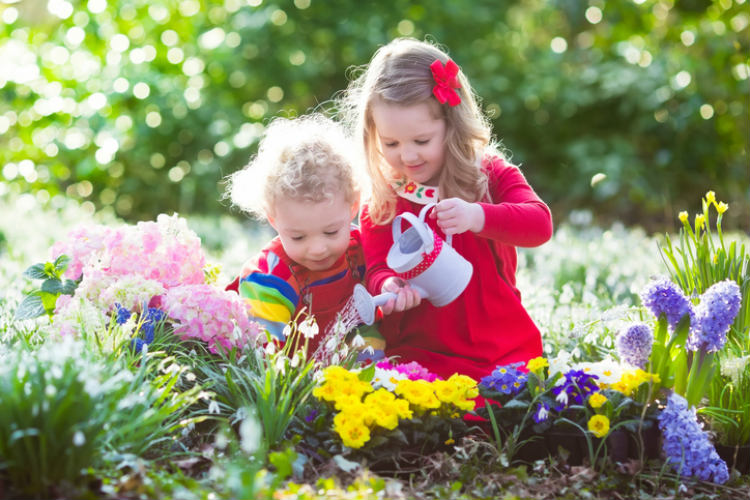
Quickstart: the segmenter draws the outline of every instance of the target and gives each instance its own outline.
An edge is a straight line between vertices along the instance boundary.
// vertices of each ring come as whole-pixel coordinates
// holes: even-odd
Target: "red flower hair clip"
[[[447,102],[449,106],[456,106],[462,101],[456,89],[462,88],[457,78],[459,67],[449,58],[444,66],[438,58],[430,66],[432,74],[436,84],[433,88],[433,94],[442,105]]]

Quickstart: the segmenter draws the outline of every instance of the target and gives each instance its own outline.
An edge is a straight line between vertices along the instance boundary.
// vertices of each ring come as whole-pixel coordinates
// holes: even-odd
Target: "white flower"
[[[265,348],[265,352],[267,356],[272,356],[276,351],[275,343],[272,341],[270,341],[266,344]]]
[[[558,402],[562,405],[567,406],[568,404],[568,395],[566,391],[563,390],[557,395],[556,400]]]
[[[721,360],[720,365],[721,374],[726,377],[729,377],[734,385],[739,385],[741,378],[750,359],[750,354],[742,357],[734,357],[723,359]]]
[[[79,447],[85,444],[86,440],[85,435],[79,430],[77,431],[76,431],[73,437],[73,442],[74,446]]]
[[[284,328],[282,332],[284,339],[288,339],[292,333],[292,329],[290,324],[287,324]]]
[[[245,418],[240,425],[239,431],[241,442],[241,447],[243,451],[249,455],[254,454],[260,447],[262,436],[262,430],[257,420],[253,416]]]
[[[352,341],[352,345],[354,348],[358,348],[362,347],[366,345],[366,343],[364,339],[361,335],[357,334],[353,339]]]
[[[309,317],[299,325],[299,330],[305,338],[310,339],[314,338],[319,332],[319,327],[315,321],[314,317]]]
[[[385,369],[376,367],[372,382],[373,389],[384,388],[390,391],[394,391],[398,381],[407,379],[407,376],[395,370]]]
[[[218,402],[212,399],[208,406],[208,410],[209,414],[219,414],[220,412],[220,408]]]

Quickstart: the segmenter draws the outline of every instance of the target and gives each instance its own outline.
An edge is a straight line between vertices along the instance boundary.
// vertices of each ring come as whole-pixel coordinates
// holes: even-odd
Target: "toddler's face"
[[[396,105],[379,102],[372,105],[372,115],[380,148],[385,159],[394,171],[405,176],[409,179],[424,184],[437,185],[445,156],[445,139],[446,127],[444,119],[434,117],[429,105],[425,103],[409,106]]]
[[[348,203],[342,194],[338,193],[332,199],[319,202],[311,202],[293,199],[277,201],[273,216],[269,217],[269,221],[279,235],[284,249],[290,258],[299,264],[313,271],[321,271],[329,268],[346,252],[350,239],[350,224],[357,212],[357,204]]]

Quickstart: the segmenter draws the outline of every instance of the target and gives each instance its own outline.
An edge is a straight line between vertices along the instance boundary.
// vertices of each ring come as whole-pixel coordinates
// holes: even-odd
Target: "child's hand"
[[[396,299],[389,299],[381,308],[384,315],[394,312],[400,312],[418,306],[421,301],[421,297],[417,291],[409,286],[408,282],[400,278],[394,276],[386,279],[381,288],[381,292],[390,292],[398,294]]]
[[[471,231],[477,233],[481,231],[484,227],[485,220],[484,211],[478,203],[470,203],[458,198],[450,198],[445,200],[440,201],[430,215],[433,219],[437,217],[437,223],[443,233],[447,235],[460,234],[467,231]]]

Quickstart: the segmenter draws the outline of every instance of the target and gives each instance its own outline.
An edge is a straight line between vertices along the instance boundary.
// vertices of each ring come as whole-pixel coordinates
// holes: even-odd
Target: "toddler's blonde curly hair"
[[[274,210],[278,203],[290,199],[317,203],[332,199],[336,193],[342,193],[348,203],[358,203],[361,189],[363,167],[352,140],[338,123],[318,112],[293,119],[276,118],[267,127],[256,154],[245,167],[228,177],[227,196],[233,204],[253,217],[261,219],[274,215]]]

